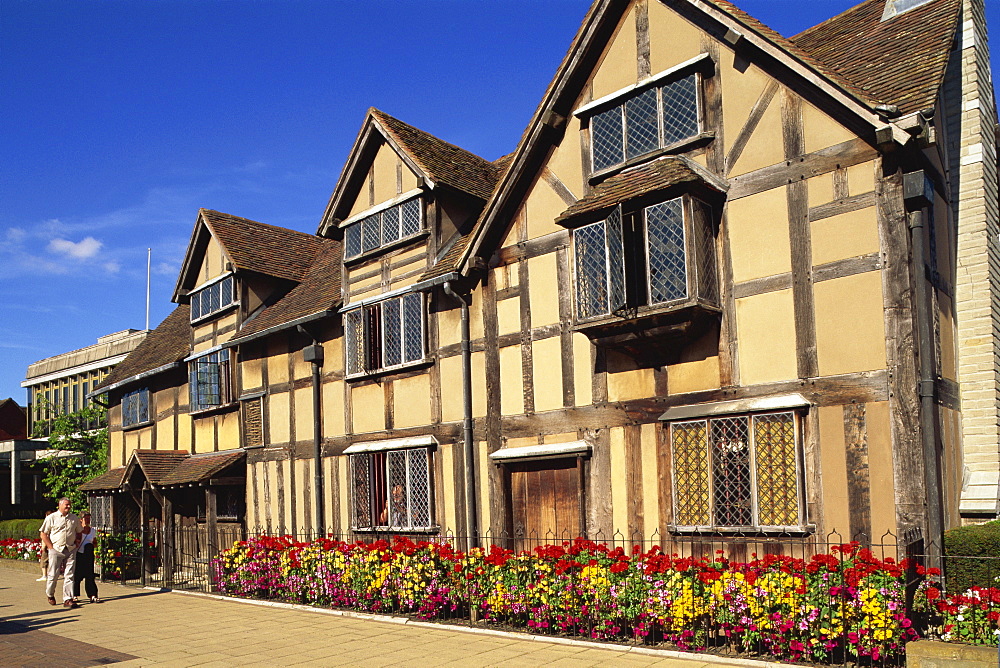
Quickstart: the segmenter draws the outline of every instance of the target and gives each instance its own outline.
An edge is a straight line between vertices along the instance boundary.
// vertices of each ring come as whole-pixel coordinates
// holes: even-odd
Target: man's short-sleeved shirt
[[[40,531],[48,534],[54,548],[58,551],[64,551],[67,546],[74,546],[76,542],[76,536],[81,530],[81,525],[77,515],[68,512],[65,516],[58,512],[47,515],[42,524]]]

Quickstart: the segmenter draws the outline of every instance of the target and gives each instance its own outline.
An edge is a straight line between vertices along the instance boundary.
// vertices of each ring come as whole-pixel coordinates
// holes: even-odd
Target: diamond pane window
[[[355,374],[365,372],[363,312],[361,308],[344,313],[344,327],[346,343],[347,369],[347,374]]]
[[[793,412],[777,413],[720,417],[670,424],[670,433],[674,487],[674,523],[677,527],[735,529],[773,528],[792,529],[803,525],[801,506],[802,493],[798,465],[798,440]]]
[[[363,219],[360,223],[362,231],[362,251],[367,252],[380,247],[381,239],[380,218],[379,214],[374,214]]]
[[[393,207],[381,212],[382,245],[387,245],[400,239],[400,212],[399,207]]]
[[[598,172],[698,135],[700,131],[699,112],[699,76],[692,73],[681,78],[672,80],[662,85],[633,92],[616,105],[594,114],[590,119],[592,155],[592,170]]]
[[[657,91],[653,89],[649,89],[625,102],[626,146],[626,158],[630,159],[652,151],[659,147]]]
[[[666,146],[698,134],[699,130],[698,114],[697,75],[691,74],[683,78],[664,85],[661,90],[662,100],[663,141]]]
[[[423,298],[421,293],[409,293],[404,295],[346,311],[344,317],[346,366],[348,375],[357,375],[377,372],[407,364],[422,361],[424,353],[423,330]]]
[[[145,388],[125,394],[122,398],[122,426],[125,427],[146,423],[150,421],[149,408],[149,401],[150,395],[148,389]]]
[[[196,411],[203,410],[227,404],[231,401],[230,392],[229,349],[225,349],[203,356],[189,362],[190,411]]]
[[[354,516],[354,529],[417,530],[431,528],[431,498],[429,452],[427,448],[407,449],[355,454],[350,456],[352,473]]]
[[[418,233],[421,229],[421,203],[419,199],[412,199],[400,205],[401,215],[401,224],[402,236],[405,237]]]
[[[192,322],[225,309],[235,303],[235,278],[230,275],[189,295],[190,306],[190,317]]]
[[[387,246],[421,231],[421,204],[419,198],[414,198],[385,209],[344,227],[344,257],[349,260],[371,251]]]
[[[384,342],[383,360],[386,367],[399,365],[402,361],[402,332],[400,310],[401,305],[400,300],[393,299],[382,302],[383,344]]]
[[[420,361],[423,357],[423,326],[422,317],[423,309],[421,293],[406,294],[402,299],[404,342],[404,362]]]
[[[634,318],[642,314],[635,309],[658,307],[679,308],[695,302],[718,306],[715,266],[715,233],[711,209],[688,194],[646,207],[629,210],[622,205],[612,210],[607,219],[573,229],[576,294],[576,318],[583,320],[603,315],[633,313]]]
[[[652,304],[682,299],[688,297],[687,282],[687,269],[684,226],[683,199],[677,198],[645,209],[649,283],[649,299]]]
[[[345,246],[345,257],[349,259],[360,255],[362,251],[361,228],[361,224],[357,223],[346,227],[344,240]]]
[[[623,123],[621,106],[618,106],[596,115],[591,119],[593,156],[593,170],[598,171],[619,164],[625,160],[623,145]]]
[[[577,316],[582,319],[609,313],[608,296],[607,261],[605,224],[603,221],[575,229],[573,234],[576,263],[576,294]]]

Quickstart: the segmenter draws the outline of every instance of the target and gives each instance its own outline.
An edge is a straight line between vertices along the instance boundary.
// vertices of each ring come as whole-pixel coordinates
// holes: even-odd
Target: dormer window
[[[212,284],[199,289],[189,294],[190,304],[190,317],[192,322],[224,310],[236,303],[234,284],[234,278],[231,274]]]
[[[359,220],[344,225],[344,258],[349,260],[396,243],[401,240],[414,236],[423,230],[420,199],[415,197],[364,216]]]

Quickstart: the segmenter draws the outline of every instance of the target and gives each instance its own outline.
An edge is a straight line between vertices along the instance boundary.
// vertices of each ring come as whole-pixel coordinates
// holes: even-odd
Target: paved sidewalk
[[[584,644],[566,644],[498,634],[477,633],[439,625],[388,622],[291,608],[267,606],[210,597],[99,584],[103,604],[84,604],[77,611],[47,605],[41,582],[35,582],[36,573],[20,571],[0,563],[0,665],[5,666],[194,666],[417,666],[666,666],[672,668],[718,668],[719,660],[644,654],[637,650],[589,647]]]

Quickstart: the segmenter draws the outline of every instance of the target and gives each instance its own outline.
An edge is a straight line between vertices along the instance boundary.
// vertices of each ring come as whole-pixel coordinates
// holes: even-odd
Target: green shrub
[[[965,591],[973,586],[986,587],[998,587],[996,579],[1000,577],[1000,520],[977,525],[972,525],[953,529],[945,533],[945,544],[947,588],[949,592],[958,593]]]
[[[42,519],[17,519],[0,521],[0,539],[38,538]]]

